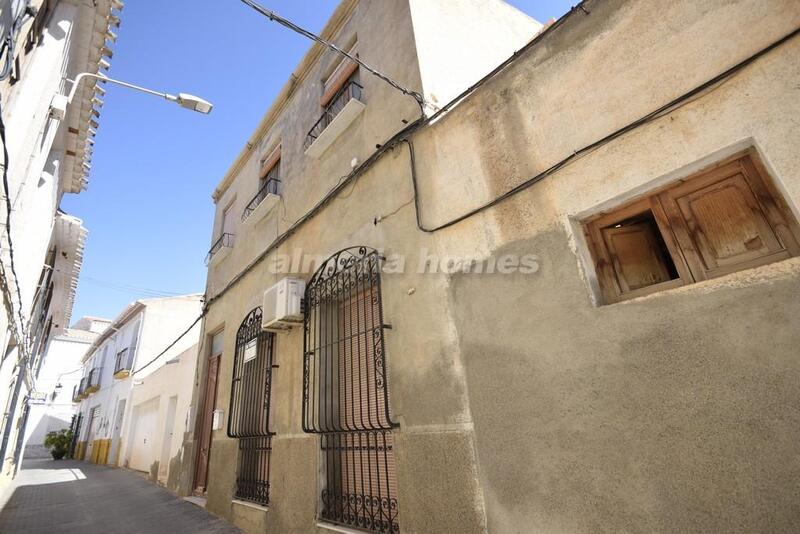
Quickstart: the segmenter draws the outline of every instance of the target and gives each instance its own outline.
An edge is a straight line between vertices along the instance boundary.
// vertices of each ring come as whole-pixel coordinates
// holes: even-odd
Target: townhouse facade
[[[30,407],[26,425],[21,460],[33,458],[50,458],[50,451],[43,445],[48,432],[69,428],[76,413],[76,407],[73,401],[73,393],[78,386],[82,377],[82,361],[89,347],[110,324],[111,320],[95,317],[83,317],[60,334],[52,337],[42,358],[43,363],[42,368],[37,377],[37,395],[28,399]]]
[[[27,399],[41,394],[36,388],[36,376],[49,341],[68,327],[87,232],[80,220],[59,210],[62,195],[79,193],[86,188],[93,141],[102,104],[103,88],[85,84],[76,93],[76,97],[60,120],[50,115],[50,104],[55,94],[63,94],[71,88],[68,80],[82,72],[96,73],[101,68],[108,69],[118,18],[122,2],[107,0],[89,3],[72,0],[8,0],[0,5],[0,26],[3,42],[0,52],[0,111],[3,147],[2,234],[2,306],[0,310],[0,328],[3,359],[0,365],[0,406],[4,413],[0,427],[0,486],[15,474],[24,437],[25,422],[29,411]]]
[[[795,2],[586,0],[546,29],[498,2],[342,2],[321,35],[422,97],[422,116],[414,99],[320,45],[313,46],[214,193],[216,209],[194,399],[198,417],[186,438],[184,468],[209,509],[249,532],[754,531],[792,531],[796,522],[797,440],[799,303],[800,109],[800,6]]]
[[[182,436],[173,440],[164,438],[173,434],[177,424],[185,420],[190,400],[184,391],[192,387],[194,370],[193,365],[200,324],[194,325],[202,310],[202,295],[183,295],[179,296],[137,300],[128,306],[94,342],[83,359],[83,375],[73,394],[73,401],[78,404],[77,417],[73,425],[73,458],[98,464],[125,467],[159,476],[159,461],[163,448],[167,454],[177,449],[172,443],[182,443]],[[170,343],[183,332],[185,336],[175,343]],[[168,474],[166,467],[161,474],[165,479]],[[167,465],[174,455],[167,456]]]

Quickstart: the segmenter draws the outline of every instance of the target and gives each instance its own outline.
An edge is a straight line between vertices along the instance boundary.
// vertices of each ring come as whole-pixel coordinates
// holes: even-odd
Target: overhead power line
[[[162,297],[178,296],[184,293],[178,292],[166,291],[142,287],[121,283],[103,280],[87,276],[84,276],[80,279],[91,284],[98,286],[135,294],[143,294],[147,296]]]
[[[426,102],[421,94],[415,91],[408,89],[388,76],[367,64],[358,57],[351,54],[327,40],[299,26],[268,9],[251,0],[240,0],[245,4],[249,6],[272,21],[276,22],[293,31],[323,45],[328,48],[356,63],[364,69],[404,94],[414,98],[423,113]]]
[[[138,373],[149,366],[154,363],[169,350],[191,331],[198,322],[204,317],[206,313],[206,309],[204,308],[202,313],[194,320],[188,328],[184,331],[161,352],[156,356],[136,370],[132,371],[131,375]]]
[[[760,50],[726,70],[669,102],[623,127],[580,149],[538,174],[492,200],[458,217],[432,228],[425,227],[421,221],[415,170],[413,146],[407,138],[459,102],[468,97],[482,85],[491,79],[522,55],[518,52],[443,107],[431,117],[418,119],[395,134],[349,174],[339,180],[334,188],[270,244],[242,270],[235,275],[217,294],[207,299],[203,311],[190,327],[157,356],[136,372],[140,371],[154,362],[190,331],[208,312],[211,305],[239,282],[272,251],[285,241],[303,224],[312,218],[341,191],[369,168],[387,151],[402,143],[407,144],[410,151],[415,208],[418,229],[427,233],[433,233],[463,221],[531,186],[578,158],[629,132],[662,116],[686,103],[704,91],[718,84],[781,45],[800,34],[800,27]],[[569,14],[568,13],[522,49],[528,49],[544,35],[559,26]],[[579,8],[585,13],[579,4],[572,12]]]

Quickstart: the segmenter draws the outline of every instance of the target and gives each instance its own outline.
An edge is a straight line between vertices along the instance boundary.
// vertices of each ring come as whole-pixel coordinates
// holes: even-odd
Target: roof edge
[[[217,185],[212,195],[212,199],[216,202],[227,190],[233,180],[238,174],[254,147],[258,145],[264,136],[274,124],[280,114],[293,95],[298,84],[305,80],[312,68],[325,50],[324,46],[315,42],[304,55],[296,69],[290,74],[289,78],[262,118],[255,130],[239,153],[221,181]],[[354,11],[360,0],[343,0],[337,7],[320,34],[323,39],[331,39],[344,24]]]

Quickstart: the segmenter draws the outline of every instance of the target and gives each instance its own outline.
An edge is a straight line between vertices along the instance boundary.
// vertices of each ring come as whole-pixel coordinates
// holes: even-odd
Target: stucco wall
[[[50,457],[49,453],[43,446],[46,433],[70,427],[72,415],[76,412],[76,406],[72,401],[73,387],[78,384],[82,375],[74,371],[80,367],[81,360],[92,341],[92,334],[79,332],[69,335],[72,331],[68,331],[67,335],[54,338],[49,344],[42,368],[37,379],[37,390],[47,395],[45,401],[41,404],[32,405],[29,414],[25,434],[24,458]]]
[[[150,461],[150,474],[152,478],[167,486],[171,490],[186,493],[189,485],[182,481],[179,474],[185,454],[182,447],[183,437],[187,429],[187,420],[189,416],[194,374],[197,357],[197,346],[195,345],[176,356],[177,362],[162,366],[141,380],[141,384],[132,388],[129,401],[134,409],[154,399],[158,399],[158,412],[154,427],[156,434],[147,438],[155,438]],[[133,449],[141,446],[140,440],[131,435],[130,445],[123,448],[122,457],[129,460],[134,453]],[[167,421],[170,399],[176,397],[175,413],[170,429]],[[166,458],[163,456],[165,440],[169,440]],[[131,421],[128,432],[132,432],[135,422]]]
[[[795,39],[673,112],[598,149],[489,211],[432,235],[416,229],[408,153],[403,145],[389,152],[348,190],[274,252],[291,256],[296,247],[312,254],[329,254],[347,246],[366,245],[406,257],[404,273],[383,275],[389,392],[393,416],[400,424],[396,437],[400,523],[402,532],[441,532],[790,530],[798,516],[792,481],[798,474],[795,424],[798,399],[796,349],[800,260],[795,259],[619,304],[598,307],[578,220],[681,177],[748,146],[756,147],[796,213],[800,197],[798,147],[798,43]],[[512,66],[438,122],[415,136],[423,225],[438,225],[505,191],[579,149],[713,77],[800,25],[800,10],[794,1],[653,2],[605,0],[585,3],[587,13],[576,12]],[[277,337],[272,395],[274,430],[270,511],[247,509],[231,503],[237,460],[236,443],[219,430],[213,433],[207,507],[250,531],[307,532],[314,530],[318,441],[301,432],[302,331]],[[216,405],[227,413],[236,328],[277,277],[263,261],[211,306],[203,327],[206,334],[226,328]],[[440,256],[465,255],[483,260],[508,254],[537,254],[539,269],[530,275],[416,273],[424,251]],[[208,271],[211,297],[274,237],[260,230],[240,235],[232,254]],[[302,199],[285,189],[286,222],[313,203],[341,177],[339,164],[306,170]],[[235,180],[227,195],[253,183]],[[199,391],[206,363],[201,356],[197,377]]]
[[[447,292],[456,325],[477,443],[481,480],[490,532],[545,531],[792,531],[799,515],[791,482],[798,476],[796,419],[798,402],[796,345],[800,339],[797,302],[800,262],[794,259],[620,304],[599,306],[592,287],[593,269],[577,221],[679,178],[747,146],[756,147],[795,214],[800,200],[800,163],[797,156],[800,109],[796,95],[800,41],[794,39],[710,91],[673,112],[606,145],[495,208],[443,232],[440,243],[453,253],[469,252],[477,240],[491,255],[535,253],[542,266],[535,276],[452,274]],[[605,1],[585,3],[590,15],[578,13],[526,57],[417,140],[424,223],[437,225],[507,190],[581,148],[713,77],[800,26],[800,11],[796,2],[675,2],[668,4]],[[460,150],[460,176],[436,156]],[[453,182],[478,184],[474,195],[460,196]]]

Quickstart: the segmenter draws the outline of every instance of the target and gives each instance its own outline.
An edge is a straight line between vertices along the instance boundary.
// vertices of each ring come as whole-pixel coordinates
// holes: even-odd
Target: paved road
[[[85,462],[41,460],[29,460],[12,484],[0,498],[0,533],[49,534],[66,532],[87,534],[100,533],[129,534],[148,533],[207,533],[220,534],[239,533],[239,530],[195,505],[185,501],[136,474],[125,470],[102,467]]]

